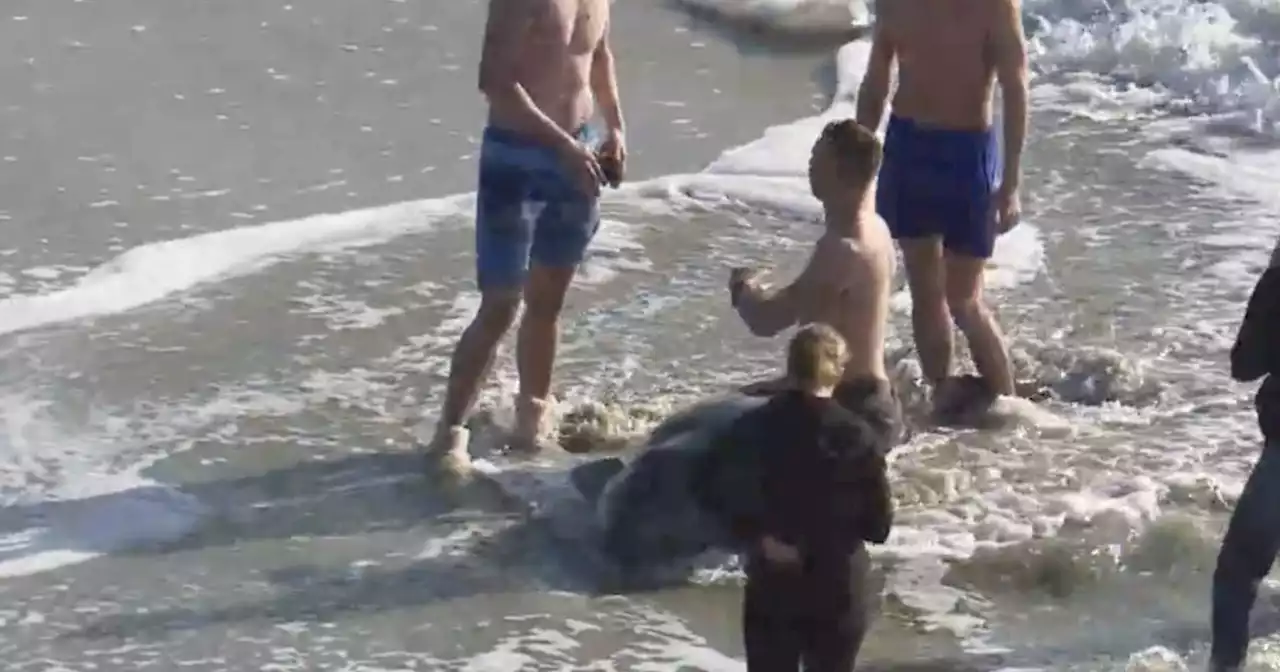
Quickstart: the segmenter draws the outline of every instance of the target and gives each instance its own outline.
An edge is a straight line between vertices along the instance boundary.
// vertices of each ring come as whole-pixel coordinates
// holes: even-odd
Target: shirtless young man
[[[836,399],[850,408],[871,406],[889,414],[891,437],[900,431],[900,411],[886,372],[884,354],[895,254],[892,238],[884,221],[875,213],[872,187],[882,159],[882,145],[871,130],[850,119],[829,122],[813,146],[809,166],[810,191],[823,205],[825,231],[817,241],[807,266],[791,284],[773,291],[757,282],[754,270],[734,269],[729,284],[732,304],[753,334],[770,337],[793,325],[816,322],[833,326],[846,341],[849,356],[841,385],[835,390]],[[763,393],[781,383],[775,380],[754,388]]]
[[[620,170],[625,157],[624,128],[609,37],[610,0],[490,0],[478,83],[490,106],[482,143],[476,213],[476,262],[481,301],[478,313],[462,335],[454,353],[444,404],[427,452],[430,465],[465,481],[470,470],[465,419],[489,370],[499,341],[512,325],[522,300],[526,306],[518,333],[517,360],[520,385],[511,447],[530,451],[539,448],[559,333],[558,321],[568,287],[599,224],[597,198],[606,174],[593,151],[584,144],[584,129],[598,102],[607,132],[599,153]]]
[[[966,337],[978,372],[994,394],[1011,395],[1015,392],[1010,358],[1000,329],[983,300],[983,270],[992,253],[996,236],[1016,226],[1020,214],[1019,185],[1028,111],[1027,57],[1018,0],[967,0],[956,2],[929,0],[896,0],[879,3],[868,67],[857,98],[857,121],[869,128],[878,128],[888,99],[892,64],[898,62],[898,84],[886,135],[884,164],[880,174],[875,207],[901,244],[911,294],[914,339],[923,370],[935,388],[936,399],[945,405],[953,402],[939,385],[950,379],[953,349],[952,319]],[[1001,85],[1003,105],[1003,157],[992,122],[993,82]]]

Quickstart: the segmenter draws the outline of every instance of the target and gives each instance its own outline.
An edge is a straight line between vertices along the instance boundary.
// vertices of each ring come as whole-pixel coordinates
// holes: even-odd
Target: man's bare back
[[[933,126],[959,130],[983,130],[992,123],[992,101],[999,51],[996,44],[1000,35],[1001,22],[1010,5],[1010,0],[895,0],[880,3],[877,26],[881,39],[890,43],[898,64],[898,82],[893,101],[894,113]]]
[[[855,235],[824,234],[817,242],[814,254],[805,272],[813,275],[814,285],[808,293],[808,301],[801,301],[798,319],[800,323],[825,323],[835,328],[846,341],[850,357],[845,369],[845,379],[868,378],[888,379],[884,364],[884,345],[887,329],[891,284],[896,262],[892,240],[883,221],[875,214],[869,214],[853,226]]]

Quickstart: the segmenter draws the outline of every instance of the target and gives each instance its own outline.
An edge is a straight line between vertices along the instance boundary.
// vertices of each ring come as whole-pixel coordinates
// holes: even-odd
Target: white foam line
[[[474,192],[207,233],[196,236],[141,245],[92,270],[70,287],[44,294],[13,296],[0,302],[0,334],[132,310],[203,284],[257,271],[287,257],[307,252],[337,250],[379,244],[403,235],[431,230],[447,217],[464,215],[474,204]],[[824,123],[831,118],[853,114],[852,98],[870,49],[866,40],[846,44],[836,55],[841,76],[835,103],[823,114],[767,129],[759,140],[728,151],[699,174],[662,177],[633,184],[605,196],[610,200],[629,197],[711,205],[732,202],[802,217],[816,217],[820,208],[809,192],[806,175],[808,150]],[[1030,258],[1039,267],[1038,239],[1033,236],[1029,247],[1015,244],[1014,266],[1025,268]],[[1010,260],[1000,259],[996,266],[1007,267]]]
[[[184,238],[145,244],[132,249],[87,273],[70,287],[44,294],[22,295],[0,300],[0,335],[63,322],[123,312],[150,304],[198,285],[259,270],[288,255],[311,251],[373,245],[404,234],[429,230],[446,217],[464,212],[474,200],[471,193],[418,201],[212,232]]]

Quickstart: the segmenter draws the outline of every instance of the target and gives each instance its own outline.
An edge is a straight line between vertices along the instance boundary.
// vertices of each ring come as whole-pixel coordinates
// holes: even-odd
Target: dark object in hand
[[[621,163],[615,156],[607,154],[597,154],[597,161],[601,168],[604,178],[602,184],[606,184],[615,189],[619,187],[623,179],[623,167]]]

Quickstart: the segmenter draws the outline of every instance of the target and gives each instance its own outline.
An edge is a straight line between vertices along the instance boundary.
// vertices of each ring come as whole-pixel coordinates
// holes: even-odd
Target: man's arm
[[[771,337],[804,319],[818,319],[841,307],[841,292],[848,287],[848,280],[834,278],[833,275],[846,273],[849,261],[840,254],[839,248],[819,242],[805,268],[793,282],[777,291],[759,286],[748,280],[739,295],[735,307],[751,332],[756,336]]]
[[[478,87],[487,97],[491,106],[502,110],[504,116],[525,118],[527,128],[531,129],[542,143],[557,148],[576,146],[576,140],[542,112],[519,81],[519,69],[521,65],[521,48],[541,0],[490,0],[479,69]]]
[[[872,473],[870,478],[864,482],[862,492],[864,499],[863,540],[876,544],[882,544],[886,542],[891,531],[894,517],[894,504],[891,487],[887,477],[887,466],[883,457],[876,455],[868,460]]]
[[[1028,62],[1025,39],[1021,21],[1020,0],[995,0],[995,12],[992,36],[997,78],[1001,88],[1003,107],[1003,186],[1006,190],[1018,187],[1021,177],[1021,162],[1028,120]]]
[[[752,280],[747,281],[734,307],[752,334],[757,336],[771,337],[792,326],[798,321],[798,296],[802,294],[808,272],[807,268],[796,280],[784,288],[777,290],[759,286]]]
[[[886,2],[877,3],[877,13],[873,30],[871,50],[866,71],[859,88],[856,103],[856,121],[864,127],[875,130],[879,128],[889,93],[895,50],[889,36],[885,12],[890,11]]]
[[[613,135],[622,135],[625,131],[625,122],[622,111],[618,89],[615,65],[610,43],[611,20],[594,52],[590,75],[590,83],[593,95],[598,105],[609,132]]]

